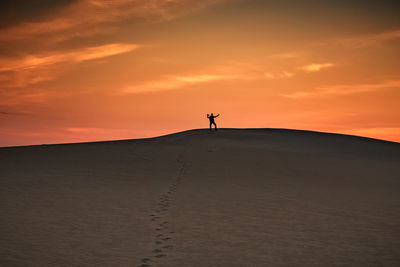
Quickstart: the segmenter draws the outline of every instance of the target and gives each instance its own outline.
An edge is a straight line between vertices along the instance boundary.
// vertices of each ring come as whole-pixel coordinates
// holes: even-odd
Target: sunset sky
[[[212,112],[222,114],[216,121],[219,127],[250,128],[291,128],[352,134],[400,142],[400,1],[322,0],[277,1],[261,0],[64,0],[7,1],[0,3],[0,146],[73,142],[150,137],[189,129],[209,127],[206,114]]]

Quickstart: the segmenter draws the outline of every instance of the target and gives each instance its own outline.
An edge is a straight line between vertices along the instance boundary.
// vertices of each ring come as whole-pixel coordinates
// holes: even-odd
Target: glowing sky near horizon
[[[188,129],[208,127],[207,113],[220,113],[217,123],[219,127],[248,128],[292,128],[352,134],[400,142],[400,22],[398,1],[338,1],[304,0],[300,1],[238,0],[65,0],[59,1],[43,0],[30,2],[6,0],[0,6],[0,146],[104,140],[149,137]]]

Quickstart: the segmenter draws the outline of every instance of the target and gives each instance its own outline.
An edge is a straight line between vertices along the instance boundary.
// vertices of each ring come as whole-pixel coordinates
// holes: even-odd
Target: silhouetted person
[[[207,114],[207,118],[209,119],[210,123],[210,133],[212,130],[212,125],[214,125],[215,129],[216,132],[217,130],[217,126],[214,120],[214,118],[216,118],[221,114],[219,114],[215,116],[214,116],[212,112],[211,115]]]

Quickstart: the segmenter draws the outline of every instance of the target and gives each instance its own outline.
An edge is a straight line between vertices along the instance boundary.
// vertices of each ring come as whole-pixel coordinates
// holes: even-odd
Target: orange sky
[[[41,0],[23,7],[19,1],[6,1],[0,8],[0,146],[104,140],[149,137],[188,129],[208,127],[207,113],[220,113],[217,123],[219,127],[285,128],[315,130],[360,135],[400,142],[400,20],[397,12],[400,6],[396,1],[329,1],[305,0],[301,1],[235,0],[132,0],[65,0],[59,1]]]

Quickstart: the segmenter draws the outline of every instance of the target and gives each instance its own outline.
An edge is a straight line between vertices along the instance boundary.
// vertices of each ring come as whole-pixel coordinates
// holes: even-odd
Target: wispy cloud
[[[285,71],[283,71],[279,73],[266,73],[264,74],[265,78],[270,80],[277,79],[282,79],[294,77],[292,76],[295,75],[291,72]]]
[[[132,132],[132,130],[128,129],[120,129],[108,128],[88,127],[68,127],[63,129],[63,130],[71,133],[82,134],[87,134],[89,135],[94,133],[96,134],[105,135],[119,133],[127,134],[131,134]]]
[[[0,115],[5,115],[9,116],[12,115],[10,116],[15,115],[21,115],[24,113],[15,112],[1,111],[0,110]]]
[[[200,75],[177,76],[168,77],[164,79],[142,83],[141,84],[128,86],[120,91],[121,94],[138,93],[150,92],[166,90],[178,88],[185,86],[194,84],[211,82],[215,81],[224,80],[230,80],[239,78],[242,76],[235,74],[198,74]]]
[[[66,6],[58,12],[57,16],[52,16],[43,21],[20,23],[16,25],[5,29],[0,32],[0,40],[22,40],[37,36],[46,36],[47,41],[60,41],[71,38],[80,37],[87,35],[100,34],[104,31],[107,32],[111,29],[112,31],[118,29],[118,27],[112,27],[112,24],[122,21],[126,21],[130,19],[136,19],[156,21],[161,21],[170,20],[174,18],[219,2],[224,0],[205,0],[201,1],[189,0],[115,0],[111,1],[107,0],[79,0],[74,3]]]
[[[0,72],[4,72],[0,77],[1,86],[12,87],[24,86],[54,79],[59,71],[66,65],[79,63],[85,61],[103,58],[129,52],[137,49],[141,46],[135,44],[114,43],[104,45],[66,51],[51,52],[39,55],[31,55],[17,59],[0,59]]]
[[[21,105],[28,103],[39,103],[47,101],[47,100],[55,95],[59,94],[63,94],[64,93],[56,92],[47,92],[44,90],[38,89],[33,90],[0,90],[0,107],[7,107]]]
[[[372,91],[376,91],[384,89],[395,88],[400,88],[400,80],[392,80],[374,84],[366,84],[344,85],[337,85],[322,87],[320,87],[312,91],[301,91],[293,93],[287,94],[282,94],[282,96],[290,98],[301,98],[317,96],[328,95],[346,95],[365,92]]]
[[[299,58],[304,56],[304,52],[300,52],[296,51],[297,52],[289,52],[273,54],[272,57],[276,58],[285,59],[292,59]]]
[[[323,63],[319,64],[317,63],[313,63],[311,64],[300,67],[302,68],[299,68],[307,72],[317,72],[321,70],[322,69],[334,66],[334,64],[332,63]]]
[[[49,53],[45,55],[32,55],[19,59],[14,60],[12,59],[7,60],[5,59],[0,60],[0,71],[10,71],[24,69],[32,69],[41,67],[62,62],[67,62],[78,63],[84,61],[96,59],[110,56],[128,52],[136,49],[140,46],[136,44],[124,44],[116,43],[114,44],[110,44],[92,47],[85,48],[77,50],[69,51],[61,51],[54,53]]]
[[[380,43],[398,39],[400,39],[400,29],[397,29],[399,30],[380,32],[382,33],[368,34],[360,35],[352,37],[338,38],[328,41],[328,44],[335,44],[346,47],[351,48],[359,48],[374,45],[376,45]]]

